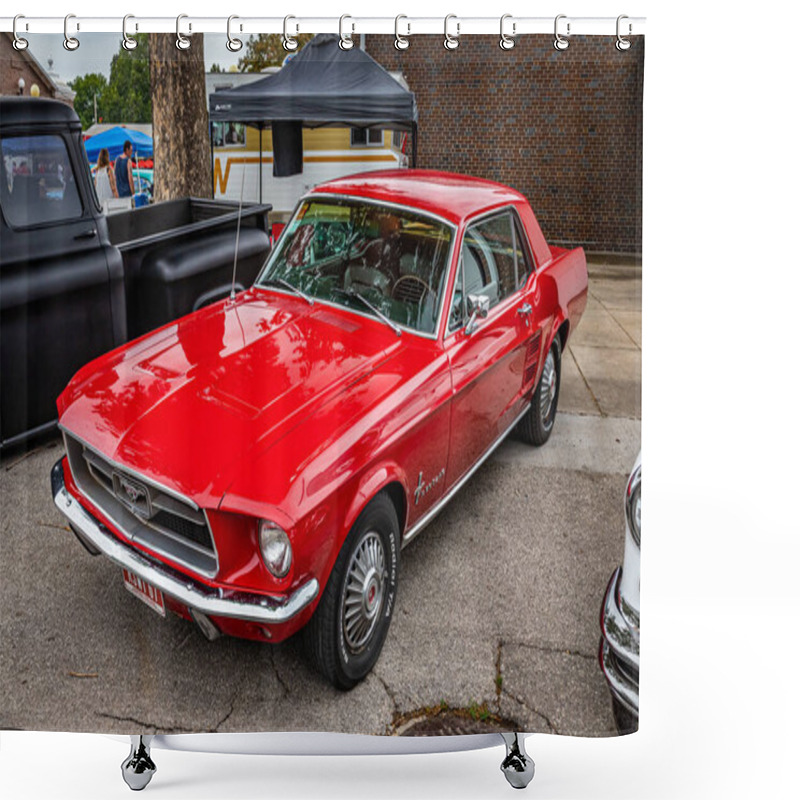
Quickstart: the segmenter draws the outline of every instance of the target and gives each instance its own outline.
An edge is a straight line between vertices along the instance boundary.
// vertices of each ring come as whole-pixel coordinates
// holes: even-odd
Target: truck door
[[[107,233],[93,194],[88,167],[77,132],[68,134],[63,128],[5,129],[0,139],[0,206],[3,212],[0,227],[0,351],[2,382],[0,386],[0,436],[5,444],[56,420],[55,399],[79,366],[116,344],[111,307]]]

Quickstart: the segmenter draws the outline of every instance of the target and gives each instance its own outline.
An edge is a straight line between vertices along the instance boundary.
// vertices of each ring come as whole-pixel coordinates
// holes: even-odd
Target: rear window
[[[76,219],[82,217],[83,209],[76,183],[73,169],[64,140],[59,135],[24,135],[3,137],[0,143],[2,162],[0,178],[0,194],[2,198],[2,209],[7,221],[12,227],[21,228]]]

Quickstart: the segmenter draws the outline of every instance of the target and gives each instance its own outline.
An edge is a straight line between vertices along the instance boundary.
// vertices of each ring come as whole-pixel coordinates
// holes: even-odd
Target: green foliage
[[[270,66],[280,66],[288,53],[282,46],[282,36],[278,34],[260,34],[256,36],[250,36],[245,44],[244,54],[238,61],[239,72],[259,72]],[[301,34],[295,37],[299,44],[298,49],[294,51],[296,53],[309,41],[313,38],[313,34]]]
[[[101,111],[102,105],[102,95],[106,91],[108,84],[104,75],[97,73],[91,73],[78,77],[69,83],[70,88],[75,91],[74,108],[79,117],[84,131],[94,123],[94,106],[95,96],[97,96],[98,110],[98,117],[102,115]]]
[[[120,44],[120,50],[112,59],[107,91],[103,96],[103,117],[106,122],[152,123],[152,111],[150,87],[149,42],[147,34],[140,34],[133,37],[139,44],[133,51],[127,51]]]
[[[223,71],[219,64],[215,62],[211,66],[209,70],[209,72],[213,74],[222,73]]]
[[[94,122],[94,96],[97,92],[97,120],[109,123],[152,123],[148,34],[138,34],[133,37],[139,44],[133,51],[126,51],[121,45],[118,53],[112,57],[108,82],[103,75],[95,73],[80,76],[69,84],[76,93],[74,105],[85,130]]]

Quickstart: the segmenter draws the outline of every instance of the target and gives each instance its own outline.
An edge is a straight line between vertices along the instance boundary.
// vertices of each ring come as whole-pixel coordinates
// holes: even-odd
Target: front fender
[[[401,538],[406,526],[407,511],[409,504],[409,486],[406,473],[397,463],[387,462],[373,467],[362,475],[358,483],[358,487],[349,510],[345,518],[345,529],[348,533],[358,517],[374,497],[391,484],[399,484],[403,492],[405,512],[399,522]]]

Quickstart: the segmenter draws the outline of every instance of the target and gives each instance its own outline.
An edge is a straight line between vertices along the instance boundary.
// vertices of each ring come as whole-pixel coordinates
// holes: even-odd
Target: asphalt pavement
[[[125,591],[120,570],[103,558],[91,558],[71,534],[50,499],[49,470],[63,450],[56,439],[31,451],[4,456],[0,471],[0,728],[118,733],[167,732],[318,730],[379,734],[396,733],[407,721],[443,708],[495,716],[526,730],[590,736],[615,734],[609,696],[597,662],[599,608],[608,579],[622,557],[624,526],[622,499],[627,476],[640,446],[641,384],[641,269],[593,262],[590,268],[590,298],[584,318],[564,354],[559,413],[551,440],[541,449],[508,439],[436,520],[402,552],[399,598],[386,644],[374,672],[350,693],[337,692],[305,665],[299,645],[292,641],[275,646],[225,638],[209,644],[190,623],[169,614],[163,619]]]

